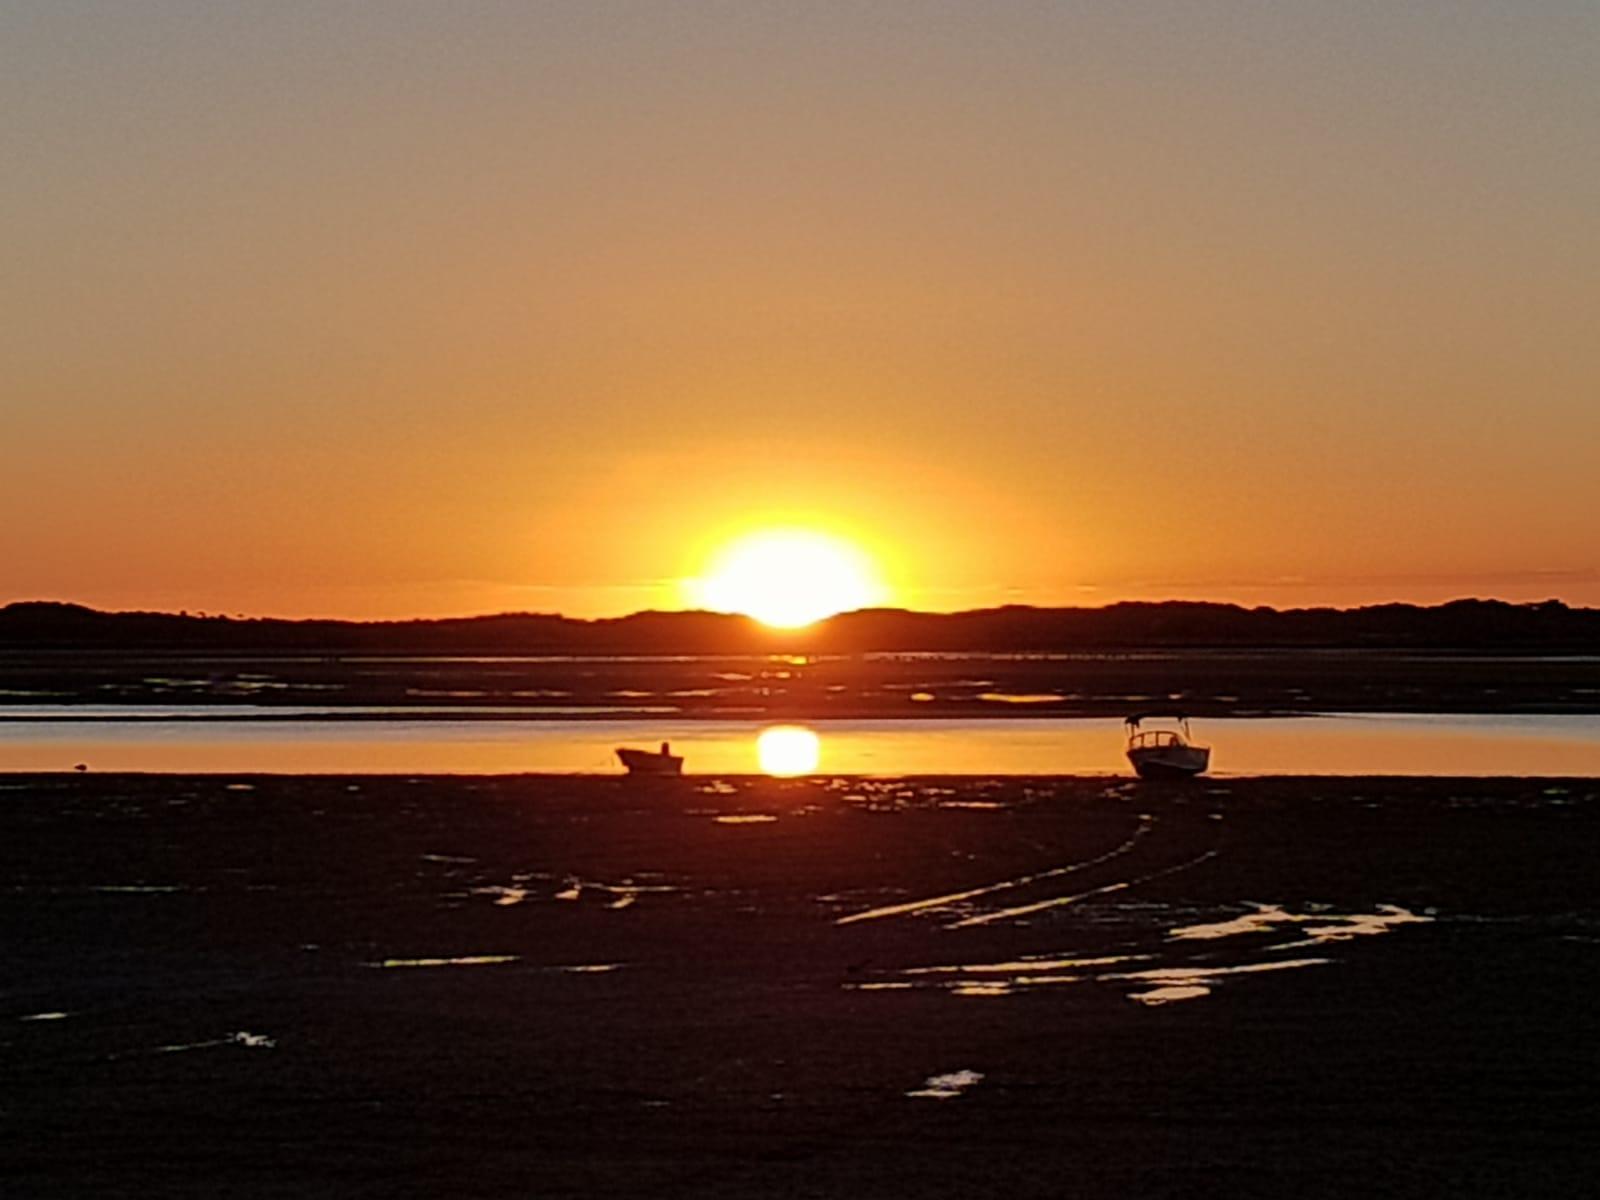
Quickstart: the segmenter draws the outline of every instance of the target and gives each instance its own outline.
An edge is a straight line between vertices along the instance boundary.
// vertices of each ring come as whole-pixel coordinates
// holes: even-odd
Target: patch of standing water
[[[1156,985],[1154,990],[1130,993],[1128,999],[1148,1005],[1157,1005],[1178,1000],[1197,998],[1211,993],[1224,976],[1280,971],[1327,964],[1333,961],[1324,957],[1243,964],[1231,966],[1169,967],[1138,971],[1113,973],[1099,976],[1106,981],[1146,982]]]
[[[1306,912],[1291,912],[1281,905],[1257,903],[1251,912],[1217,921],[1179,926],[1165,934],[1162,951],[1086,956],[1062,953],[1027,955],[999,962],[913,966],[881,973],[881,978],[844,983],[846,989],[868,991],[935,989],[960,997],[999,997],[1044,987],[1078,984],[1109,984],[1126,990],[1128,1000],[1150,1007],[1208,996],[1228,978],[1327,965],[1336,960],[1326,957],[1277,958],[1283,951],[1311,946],[1322,947],[1387,933],[1399,926],[1428,923],[1435,919],[1394,905],[1379,905],[1372,913],[1336,913],[1314,905]],[[1219,964],[1210,945],[1229,938],[1269,937],[1287,925],[1300,935],[1288,940],[1248,941],[1248,961]],[[1159,960],[1184,951],[1191,943],[1207,943],[1199,958],[1162,964]],[[1131,968],[1125,965],[1154,961],[1154,965]]]
[[[906,1092],[907,1097],[943,1100],[955,1098],[982,1081],[985,1075],[976,1071],[964,1069],[949,1073],[930,1076],[919,1089]]]
[[[520,955],[476,955],[474,956],[432,957],[409,959],[391,958],[363,965],[384,969],[403,968],[426,968],[452,966],[474,966],[507,964],[520,961]]]
[[[1189,984],[1187,985],[1169,985],[1142,992],[1131,993],[1128,998],[1147,1007],[1154,1007],[1169,1003],[1185,1000],[1199,998],[1209,995],[1212,989],[1207,985]]]
[[[267,1035],[238,1031],[221,1038],[210,1039],[197,1042],[170,1044],[153,1048],[147,1053],[156,1054],[165,1054],[235,1045],[246,1048],[261,1049],[270,1049],[277,1046],[276,1039]]]
[[[470,889],[472,894],[491,895],[495,897],[493,903],[497,906],[511,906],[523,902],[527,897],[528,893],[527,889],[519,886],[489,885]]]
[[[1223,921],[1185,926],[1171,930],[1167,936],[1172,940],[1213,940],[1230,937],[1272,932],[1281,926],[1303,926],[1301,939],[1276,947],[1284,948],[1345,940],[1356,937],[1380,935],[1399,925],[1429,923],[1434,918],[1414,913],[1396,905],[1378,905],[1376,912],[1343,914],[1324,912],[1292,913],[1277,905],[1253,903],[1254,911]]]

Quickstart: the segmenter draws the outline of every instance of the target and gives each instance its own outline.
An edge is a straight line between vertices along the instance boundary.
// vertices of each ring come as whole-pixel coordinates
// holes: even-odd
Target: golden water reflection
[[[821,745],[820,740],[814,731],[802,726],[784,725],[764,729],[758,736],[756,742],[757,756],[762,772],[778,777],[794,777],[814,773],[819,766]]]
[[[346,773],[616,773],[615,747],[670,741],[691,775],[775,774],[928,775],[1129,774],[1119,720],[1018,718],[816,722],[809,727],[690,719],[588,720],[212,720],[206,721],[0,720],[0,771],[69,771],[81,761],[92,771]],[[1215,720],[1196,723],[1195,736],[1213,747],[1213,776],[1265,774],[1371,775],[1502,775],[1600,777],[1600,717],[1484,717],[1399,715]]]

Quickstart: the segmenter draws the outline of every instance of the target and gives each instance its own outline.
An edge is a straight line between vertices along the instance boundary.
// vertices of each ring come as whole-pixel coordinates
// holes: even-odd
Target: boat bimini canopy
[[[1152,710],[1138,713],[1128,716],[1125,720],[1125,724],[1132,729],[1137,729],[1143,721],[1158,719],[1171,720],[1186,724],[1188,720],[1188,715],[1178,710]]]

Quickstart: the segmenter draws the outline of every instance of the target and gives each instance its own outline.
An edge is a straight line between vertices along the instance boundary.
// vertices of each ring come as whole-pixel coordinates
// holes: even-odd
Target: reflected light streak
[[[820,758],[820,740],[812,730],[798,726],[776,726],[761,731],[756,745],[759,764],[764,773],[778,777],[794,777],[809,774],[817,770]]]
[[[751,749],[764,728],[754,722],[652,717],[633,720],[385,719],[354,721],[215,719],[206,721],[72,720],[0,721],[0,772],[67,771],[82,761],[93,771],[355,773],[616,773],[615,745],[669,740],[686,758],[686,771],[694,775],[741,774],[768,767]],[[1390,717],[1208,719],[1203,732],[1218,750],[1217,778],[1238,774],[1543,776],[1592,777],[1600,773],[1600,737],[1592,718]],[[908,720],[821,720],[808,729],[784,725],[804,738],[828,738],[827,771],[847,775],[1117,775],[1130,778],[1119,722],[1105,720],[1021,716]],[[814,760],[784,759],[801,773],[818,769],[820,743]]]

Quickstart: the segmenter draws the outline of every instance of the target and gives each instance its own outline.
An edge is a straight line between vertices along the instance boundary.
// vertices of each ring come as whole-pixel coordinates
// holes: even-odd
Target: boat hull
[[[1209,767],[1209,748],[1184,745],[1164,745],[1155,747],[1135,748],[1128,750],[1127,757],[1140,778],[1186,778],[1204,773]]]
[[[634,775],[667,776],[682,775],[683,760],[681,756],[628,748],[617,748],[616,755],[629,774]]]

